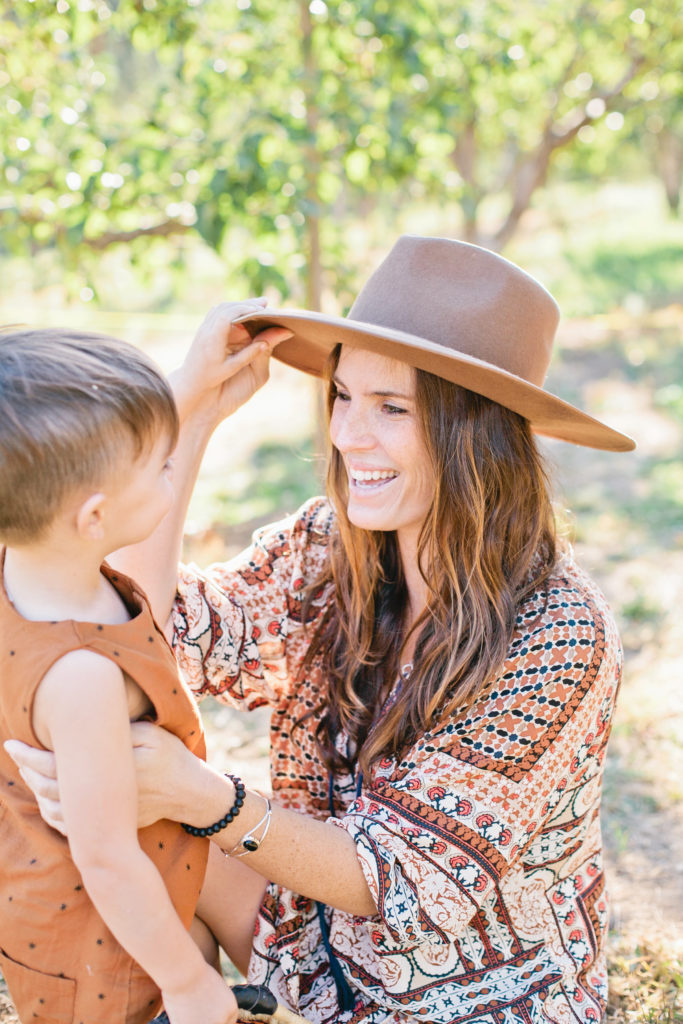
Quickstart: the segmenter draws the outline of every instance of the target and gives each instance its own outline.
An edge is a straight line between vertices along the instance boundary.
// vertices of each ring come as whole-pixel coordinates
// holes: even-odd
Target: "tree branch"
[[[97,251],[103,250],[112,245],[123,243],[129,243],[140,237],[148,236],[155,237],[167,237],[178,234],[184,234],[194,229],[193,225],[184,224],[174,219],[169,219],[158,224],[126,231],[115,231],[107,232],[94,238],[83,237],[82,244]]]
[[[182,223],[174,218],[170,218],[157,224],[124,231],[108,231],[96,237],[88,237],[84,236],[79,240],[80,244],[96,251],[101,251],[113,245],[130,243],[139,237],[167,237],[178,234],[185,234],[193,230],[195,226]],[[46,218],[30,213],[20,213],[21,222],[25,225],[31,226],[48,222]],[[56,225],[55,230],[57,235],[66,234],[66,228],[62,225]],[[15,214],[17,209],[11,208]],[[4,213],[11,212],[7,208]],[[3,221],[0,215],[0,223]]]
[[[492,243],[496,249],[502,249],[512,236],[522,216],[528,207],[534,191],[545,182],[552,157],[555,151],[569,144],[583,127],[596,119],[585,112],[590,101],[587,97],[582,114],[576,108],[567,115],[571,122],[570,127],[563,131],[559,130],[559,124],[549,117],[540,143],[536,150],[526,159],[521,161],[514,176],[512,203],[505,221],[493,236]],[[629,67],[620,80],[612,88],[598,92],[590,98],[603,100],[606,109],[610,102],[616,98],[636,75],[646,60],[644,54],[639,54],[633,58]],[[577,115],[574,119],[570,118],[573,112]]]

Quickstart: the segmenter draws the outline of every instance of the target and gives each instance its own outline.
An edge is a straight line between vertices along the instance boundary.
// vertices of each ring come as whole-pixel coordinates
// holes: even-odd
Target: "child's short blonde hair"
[[[55,329],[11,329],[0,331],[0,539],[9,545],[37,541],[48,529],[69,495],[83,487],[98,488],[123,459],[136,460],[167,431],[170,447],[176,444],[179,420],[170,387],[159,369],[136,347],[103,335]]]

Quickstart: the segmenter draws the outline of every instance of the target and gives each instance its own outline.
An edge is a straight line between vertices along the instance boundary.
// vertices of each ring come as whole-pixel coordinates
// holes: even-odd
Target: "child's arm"
[[[218,974],[206,962],[177,915],[158,869],[140,848],[137,837],[137,793],[123,674],[114,663],[90,651],[80,650],[66,655],[49,670],[38,689],[33,714],[34,728],[42,743],[55,751],[66,830],[72,857],[93,903],[114,936],[160,987],[171,1024],[225,1024],[236,1019],[234,996]]]

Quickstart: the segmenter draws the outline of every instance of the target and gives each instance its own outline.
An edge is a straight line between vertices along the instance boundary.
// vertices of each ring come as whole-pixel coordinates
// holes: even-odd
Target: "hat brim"
[[[244,315],[235,321],[244,325],[252,337],[268,327],[281,326],[293,331],[293,337],[278,344],[273,352],[274,357],[285,364],[320,378],[330,353],[337,344],[366,349],[377,354],[396,359],[443,378],[495,401],[528,419],[534,431],[545,436],[593,448],[612,451],[630,451],[636,447],[633,440],[543,389],[490,363],[410,334],[353,320],[306,311],[276,309]]]

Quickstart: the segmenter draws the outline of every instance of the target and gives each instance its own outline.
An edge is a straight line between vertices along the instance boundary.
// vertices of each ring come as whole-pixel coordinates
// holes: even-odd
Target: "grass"
[[[680,1024],[683,1020],[683,968],[680,958],[667,953],[666,949],[644,944],[632,949],[617,945],[612,951],[610,959],[610,996],[607,1019],[612,1024]]]
[[[632,316],[680,301],[683,294],[683,222],[667,213],[660,182],[652,179],[638,182],[614,181],[588,185],[580,182],[558,182],[538,194],[525,222],[527,229],[514,239],[506,255],[538,275],[558,300],[564,315],[573,317],[602,315],[620,308]]]

